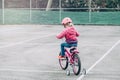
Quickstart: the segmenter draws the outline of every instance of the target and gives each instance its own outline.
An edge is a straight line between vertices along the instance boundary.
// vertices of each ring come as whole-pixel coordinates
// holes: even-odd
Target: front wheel
[[[63,59],[59,59],[59,63],[61,68],[64,70],[66,70],[68,66],[68,58],[66,57]],[[61,54],[60,52],[59,56]]]
[[[79,75],[79,74],[81,70],[81,62],[79,57],[78,54],[74,54],[73,57],[74,62],[73,67],[73,71],[75,75]]]

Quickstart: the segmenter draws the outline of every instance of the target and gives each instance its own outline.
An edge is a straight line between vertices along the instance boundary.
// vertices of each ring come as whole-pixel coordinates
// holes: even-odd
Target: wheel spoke
[[[67,69],[68,65],[68,59],[66,58],[64,59],[59,59],[59,62],[60,66],[63,70]]]
[[[74,58],[73,71],[76,76],[77,75],[80,73],[81,69],[81,63],[78,55],[76,54],[75,53]]]

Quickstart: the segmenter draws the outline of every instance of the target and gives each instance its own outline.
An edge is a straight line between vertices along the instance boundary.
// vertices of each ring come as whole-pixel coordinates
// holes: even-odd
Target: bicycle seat
[[[72,52],[78,48],[72,46],[71,48],[70,46],[70,53],[74,53]]]

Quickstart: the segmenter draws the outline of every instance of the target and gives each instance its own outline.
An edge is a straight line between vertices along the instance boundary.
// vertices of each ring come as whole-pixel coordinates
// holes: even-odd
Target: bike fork
[[[70,62],[66,71],[67,76],[69,76],[72,71],[73,73],[73,66]]]

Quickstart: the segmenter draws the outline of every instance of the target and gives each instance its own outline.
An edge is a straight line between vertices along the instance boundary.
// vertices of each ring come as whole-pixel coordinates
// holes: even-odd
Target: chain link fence
[[[0,24],[60,24],[62,19],[63,18],[67,16],[73,19],[74,24],[96,24],[113,25],[120,25],[120,9],[118,3],[115,7],[108,8],[103,6],[106,6],[103,4],[102,6],[99,4],[94,1],[96,0],[48,0],[50,1],[46,0],[0,0]]]
[[[2,0],[0,0],[0,24],[2,24]]]

